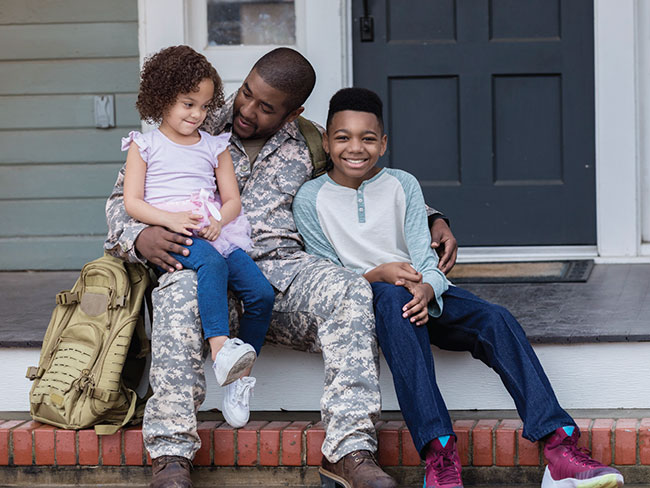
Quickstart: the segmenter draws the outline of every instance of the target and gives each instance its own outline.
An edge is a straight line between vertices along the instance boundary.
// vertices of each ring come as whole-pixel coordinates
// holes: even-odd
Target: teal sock
[[[444,436],[438,437],[438,439],[443,448],[446,447],[447,444],[450,438],[449,434],[448,436]]]
[[[562,428],[568,436],[571,436],[573,433],[575,429],[575,427],[573,426],[566,426]]]

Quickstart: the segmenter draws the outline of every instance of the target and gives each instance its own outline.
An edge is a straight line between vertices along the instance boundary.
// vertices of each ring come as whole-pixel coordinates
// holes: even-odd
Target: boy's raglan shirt
[[[326,174],[303,184],[293,202],[294,218],[299,231],[304,239],[307,252],[326,259],[362,274],[382,264],[390,262],[408,262],[423,275],[423,281],[431,285],[436,299],[429,302],[429,313],[435,317],[441,315],[443,302],[441,297],[450,284],[443,273],[437,268],[438,256],[431,248],[424,199],[417,179],[405,171],[384,167],[378,174],[362,183],[358,189],[348,188],[336,183]]]

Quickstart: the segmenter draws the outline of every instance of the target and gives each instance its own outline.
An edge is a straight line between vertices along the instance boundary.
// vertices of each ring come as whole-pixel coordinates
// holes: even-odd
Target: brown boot
[[[345,488],[396,488],[397,484],[394,479],[384,472],[379,466],[373,454],[370,451],[362,450],[349,453],[336,463],[331,463],[324,456],[319,471],[321,479],[321,488],[334,488],[338,486]]]
[[[152,480],[149,486],[151,488],[193,488],[190,476],[191,461],[185,457],[177,456],[161,456],[152,460]]]

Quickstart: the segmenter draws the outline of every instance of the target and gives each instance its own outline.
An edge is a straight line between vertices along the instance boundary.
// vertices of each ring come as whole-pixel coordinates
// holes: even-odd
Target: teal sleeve
[[[408,173],[398,170],[394,170],[393,174],[400,182],[404,190],[406,199],[405,231],[406,243],[414,268],[423,275],[423,282],[428,283],[434,289],[434,299],[429,302],[429,314],[436,318],[442,313],[443,305],[442,295],[449,288],[449,282],[444,274],[438,268],[438,257],[435,251],[430,247],[431,239],[427,221],[426,207],[420,186],[416,178]]]
[[[306,183],[302,186],[296,195],[293,202],[293,213],[296,226],[304,241],[306,251],[311,254],[321,258],[327,259],[340,266],[342,265],[334,249],[322,230],[318,217],[316,205],[318,191],[322,185],[319,177]]]

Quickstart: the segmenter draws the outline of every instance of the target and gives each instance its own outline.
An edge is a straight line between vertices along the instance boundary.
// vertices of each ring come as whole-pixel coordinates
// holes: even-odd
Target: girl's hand
[[[410,281],[398,281],[395,285],[403,286],[413,295],[413,299],[403,306],[403,318],[410,318],[410,322],[420,326],[428,322],[429,317],[428,312],[428,303],[434,296],[433,288],[427,283],[418,283]]]
[[[181,212],[169,212],[168,222],[164,225],[174,232],[184,235],[191,236],[192,234],[192,230],[197,230],[202,219],[201,214],[195,214],[190,211],[185,211]]]
[[[211,216],[209,216],[209,225],[202,228],[198,233],[199,237],[201,237],[207,240],[212,241],[216,240],[220,234],[222,228],[222,224]]]

